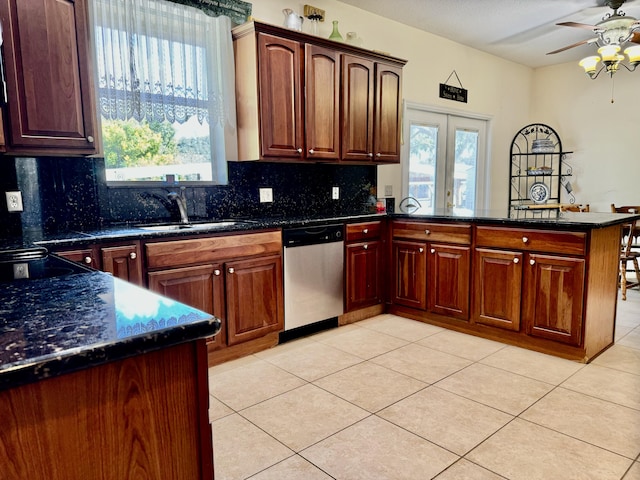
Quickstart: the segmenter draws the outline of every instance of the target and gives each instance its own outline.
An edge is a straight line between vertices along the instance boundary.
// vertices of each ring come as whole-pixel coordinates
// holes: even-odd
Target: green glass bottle
[[[343,38],[338,29],[338,22],[339,21],[335,20],[331,23],[333,23],[333,29],[331,34],[328,38],[335,41],[343,41]]]

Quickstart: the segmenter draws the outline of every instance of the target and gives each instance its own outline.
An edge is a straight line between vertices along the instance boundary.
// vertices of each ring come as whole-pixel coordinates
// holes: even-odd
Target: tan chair
[[[561,205],[560,206],[560,212],[589,212],[590,210],[589,204],[578,204],[580,205],[572,204],[563,204]]]

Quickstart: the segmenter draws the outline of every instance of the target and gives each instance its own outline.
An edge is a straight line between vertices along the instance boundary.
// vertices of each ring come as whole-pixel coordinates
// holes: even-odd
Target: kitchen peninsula
[[[211,430],[208,419],[208,392],[205,338],[217,334],[221,322],[215,317],[100,272],[85,269],[65,260],[50,255],[41,259],[1,264],[0,291],[0,414],[3,424],[0,434],[0,462],[3,480],[29,479],[66,480],[93,478],[213,478]]]

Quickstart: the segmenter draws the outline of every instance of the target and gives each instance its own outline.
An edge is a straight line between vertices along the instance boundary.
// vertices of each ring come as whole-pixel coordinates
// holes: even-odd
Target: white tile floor
[[[389,315],[383,315],[296,341],[209,369],[216,480],[309,480],[508,479],[640,480],[640,291],[631,290],[626,302],[619,301],[615,345],[588,366]]]

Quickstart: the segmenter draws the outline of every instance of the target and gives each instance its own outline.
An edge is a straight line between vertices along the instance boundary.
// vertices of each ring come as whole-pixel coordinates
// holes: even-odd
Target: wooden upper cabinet
[[[343,55],[342,62],[342,159],[346,161],[372,161],[373,157],[374,83],[375,78],[374,61],[350,55]]]
[[[93,154],[97,152],[96,115],[93,83],[91,69],[92,57],[86,0],[0,0],[0,17],[4,29],[3,38],[4,62],[8,108],[6,114],[7,152],[58,155]]]
[[[336,50],[309,44],[305,44],[305,87],[306,91],[305,112],[305,125],[306,155],[309,159],[338,160],[340,156],[340,55]]]
[[[258,36],[259,66],[260,127],[261,131],[261,154],[265,157],[287,157],[302,158],[304,151],[304,132],[302,103],[304,98],[302,80],[302,48],[299,42],[261,33]]]
[[[292,161],[359,162],[382,163],[398,162],[401,130],[401,91],[403,60],[350,45],[259,22],[248,22],[233,29],[236,73],[236,101],[238,124],[238,160]]]
[[[373,142],[374,161],[381,162],[399,163],[400,159],[400,144],[402,124],[401,120],[402,92],[402,68],[377,61],[376,68],[375,113]]]

